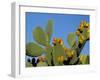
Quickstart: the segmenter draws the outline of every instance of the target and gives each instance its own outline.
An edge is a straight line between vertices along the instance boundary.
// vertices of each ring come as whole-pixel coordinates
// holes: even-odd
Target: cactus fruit
[[[63,42],[61,38],[53,38],[53,42],[54,46],[57,44],[63,45]]]
[[[68,50],[66,54],[68,58],[72,58],[74,54],[75,53],[71,50],[69,50],[69,52]]]
[[[76,35],[79,36],[80,36],[80,31],[76,31]]]

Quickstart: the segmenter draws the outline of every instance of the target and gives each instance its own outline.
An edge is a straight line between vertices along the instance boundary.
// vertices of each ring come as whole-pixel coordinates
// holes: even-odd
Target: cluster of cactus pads
[[[46,29],[44,29],[39,26],[38,26],[33,30],[32,35],[33,33],[34,42],[30,42],[26,44],[26,56],[28,56],[32,57],[32,60],[28,59],[27,58],[26,65],[27,67],[32,66],[53,66],[70,65],[85,64],[89,64],[89,54],[81,54],[82,49],[83,49],[85,44],[90,38],[90,34],[89,23],[85,21],[81,21],[79,26],[75,33],[69,33],[69,34],[66,41],[67,41],[70,47],[71,48],[66,47],[64,44],[63,40],[60,38],[58,38],[54,37],[53,40],[51,40],[53,32],[53,22],[52,20],[48,20],[48,22],[45,28]],[[52,45],[51,43],[52,41]]]

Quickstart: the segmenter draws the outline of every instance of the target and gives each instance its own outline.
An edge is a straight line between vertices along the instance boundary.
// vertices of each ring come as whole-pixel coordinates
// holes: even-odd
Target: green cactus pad
[[[31,42],[27,44],[26,45],[26,55],[31,56],[35,57],[33,56],[39,56],[44,52],[43,48],[36,44],[36,43]]]
[[[48,38],[49,42],[50,42],[53,31],[53,21],[51,20],[49,20],[45,29],[46,33],[48,36]]]
[[[65,53],[64,49],[62,45],[57,45],[53,47],[53,57],[54,63],[56,66],[59,65],[63,65],[63,62],[59,62],[58,59],[58,57],[63,56],[65,60],[66,56],[65,58]]]
[[[53,64],[51,63],[52,57],[52,46],[46,46],[46,50],[45,48],[46,53],[46,57],[47,61],[50,66]]]
[[[75,33],[69,33],[69,34],[67,38],[68,43],[70,47],[72,47],[76,41],[76,37]]]
[[[40,44],[46,46],[48,43],[48,36],[47,35],[42,28],[38,26],[38,27],[35,28],[33,32],[33,36],[35,41]]]

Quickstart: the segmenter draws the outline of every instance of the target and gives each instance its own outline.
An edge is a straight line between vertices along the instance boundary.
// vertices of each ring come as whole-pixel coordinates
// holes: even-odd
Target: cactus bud
[[[63,42],[61,38],[59,39],[58,40],[59,44],[62,45],[63,45]]]
[[[80,34],[80,32],[78,31],[76,31],[76,35],[79,36]]]

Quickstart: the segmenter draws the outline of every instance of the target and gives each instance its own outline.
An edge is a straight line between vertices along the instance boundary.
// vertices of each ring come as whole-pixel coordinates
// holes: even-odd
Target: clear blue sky
[[[89,15],[82,15],[68,14],[56,14],[44,13],[40,13],[26,12],[26,16],[25,14],[26,18],[26,43],[31,42],[35,41],[34,40],[33,35],[32,37],[32,32],[35,27],[36,29],[36,26],[42,26],[40,27],[45,28],[46,25],[48,20],[51,20],[49,19],[53,20],[54,24],[53,25],[54,29],[52,37],[53,40],[54,37],[58,38],[62,38],[64,42],[65,45],[69,47],[68,43],[67,42],[67,37],[70,32],[75,32],[77,29],[80,23],[80,21],[84,20],[88,22],[89,22]],[[87,42],[83,50],[82,49],[82,53],[87,54],[89,53],[89,42]]]

